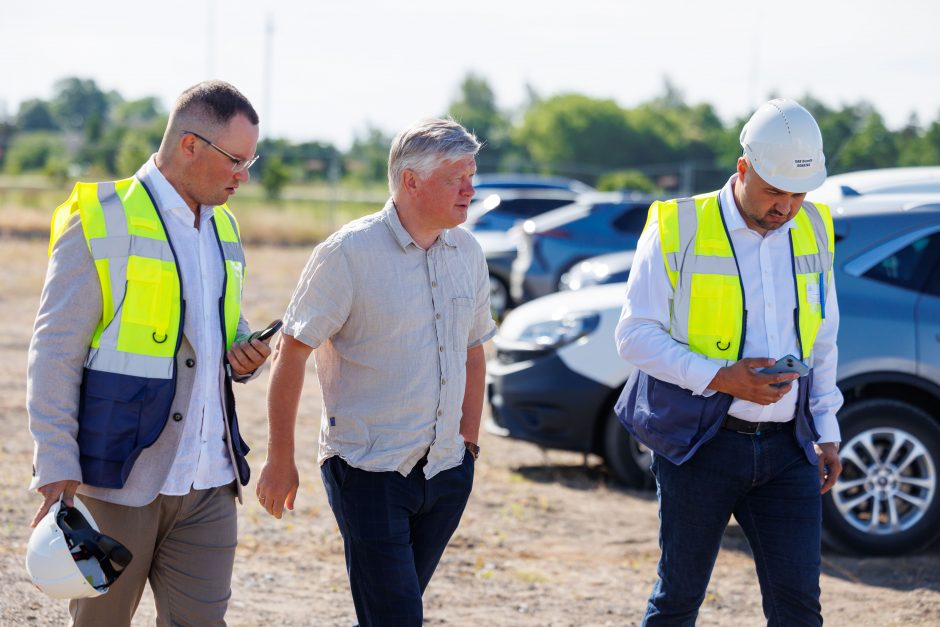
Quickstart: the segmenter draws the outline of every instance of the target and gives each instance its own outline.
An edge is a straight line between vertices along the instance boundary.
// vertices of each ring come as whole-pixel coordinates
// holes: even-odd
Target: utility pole
[[[266,18],[265,35],[264,60],[263,67],[263,102],[264,122],[263,126],[265,138],[269,136],[272,128],[272,108],[271,104],[273,56],[273,46],[274,24],[272,15],[269,11]]]

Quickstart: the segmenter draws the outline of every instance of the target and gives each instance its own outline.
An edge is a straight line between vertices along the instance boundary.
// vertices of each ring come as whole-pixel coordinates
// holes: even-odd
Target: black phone
[[[809,372],[810,368],[803,362],[791,354],[789,354],[777,360],[772,366],[762,369],[761,372],[767,374],[793,372],[797,373],[800,377],[806,376]],[[770,384],[779,388],[787,383]]]
[[[254,339],[265,340],[269,339],[271,337],[282,327],[283,323],[281,319],[277,319],[270,324],[269,326],[262,330],[254,332],[245,340],[249,342]]]

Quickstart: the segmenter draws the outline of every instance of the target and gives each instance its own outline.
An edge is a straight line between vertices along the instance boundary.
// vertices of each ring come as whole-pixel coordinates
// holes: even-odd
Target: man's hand
[[[39,487],[37,490],[45,499],[39,508],[30,524],[33,529],[47,513],[52,505],[64,494],[63,501],[66,506],[72,507],[74,503],[73,498],[78,486],[80,485],[80,481],[70,480],[62,480]]]
[[[246,375],[251,373],[261,366],[271,353],[271,348],[267,345],[270,339],[263,341],[255,338],[249,342],[234,343],[226,355],[234,373],[238,375]]]
[[[759,369],[772,366],[776,360],[765,358],[743,358],[730,366],[726,366],[721,368],[708,386],[709,389],[730,394],[733,397],[763,405],[770,405],[782,399],[792,386],[791,382],[800,377],[795,373],[784,373],[766,374],[758,371]],[[772,384],[783,384],[778,388]]]
[[[842,471],[842,466],[840,457],[838,453],[839,443],[830,443],[815,444],[816,451],[819,458],[818,465],[820,482],[821,488],[820,493],[824,494],[830,490],[836,482]]]
[[[282,517],[283,509],[293,510],[299,483],[299,475],[293,459],[285,461],[274,462],[269,457],[263,465],[256,488],[256,494],[262,507],[271,515],[278,519]]]

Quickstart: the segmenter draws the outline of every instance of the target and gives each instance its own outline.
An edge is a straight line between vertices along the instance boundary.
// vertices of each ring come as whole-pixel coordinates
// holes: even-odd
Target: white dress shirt
[[[215,213],[212,206],[200,206],[199,229],[195,229],[193,212],[159,170],[152,156],[137,173],[138,177],[146,176],[151,185],[150,189],[165,224],[177,259],[185,308],[183,333],[194,349],[196,356],[194,385],[188,411],[184,418],[184,427],[176,457],[161,491],[164,495],[185,495],[192,489],[207,489],[231,483],[235,476],[226,444],[221,382],[224,350],[218,304],[222,294],[225,277],[224,267],[214,229],[209,222]]]
[[[697,395],[710,395],[715,392],[707,387],[721,367],[675,341],[668,333],[673,289],[664,265],[657,216],[654,212],[640,239],[628,281],[624,306],[614,335],[620,356],[653,377],[684,387]],[[747,318],[743,357],[778,359],[788,354],[800,356],[800,348],[794,323],[795,293],[788,234],[794,226],[792,220],[763,236],[747,226],[737,206],[733,192],[734,175],[719,192],[719,202],[731,239],[743,282]],[[831,280],[825,296],[825,316],[814,343],[813,387],[810,393],[810,408],[822,443],[839,441],[841,436],[835,414],[844,400],[836,385],[837,349],[836,345],[839,317],[835,286]],[[790,421],[794,416],[800,379],[780,401],[767,406],[735,398],[729,410],[730,415],[753,422]]]

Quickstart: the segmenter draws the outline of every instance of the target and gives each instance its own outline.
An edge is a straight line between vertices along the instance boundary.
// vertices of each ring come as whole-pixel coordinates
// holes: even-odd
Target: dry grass
[[[337,228],[352,219],[381,209],[385,200],[385,193],[381,188],[365,189],[332,188],[325,186],[290,186],[285,189],[282,201],[269,201],[263,197],[263,190],[255,183],[249,183],[241,188],[229,204],[238,219],[247,243],[287,245],[308,245],[320,242]],[[47,238],[53,209],[68,197],[72,183],[54,185],[40,179],[0,179],[0,237]]]
[[[483,453],[476,467],[475,488],[463,520],[425,596],[426,622],[433,625],[637,625],[654,579],[657,556],[657,504],[653,495],[622,490],[610,484],[596,457],[584,464],[578,454],[542,451],[534,446],[483,434]],[[342,545],[322,487],[315,458],[321,402],[315,369],[310,363],[298,421],[298,465],[302,482],[296,509],[279,522],[265,515],[254,499],[254,481],[246,488],[247,500],[239,510],[239,538],[228,623],[233,626],[351,625],[354,615],[343,563]],[[26,426],[25,393],[26,352],[45,269],[45,242],[0,239],[0,263],[4,269],[0,296],[0,459],[0,589],[0,625],[50,625],[66,623],[65,604],[48,599],[29,584],[22,562],[29,533],[26,524],[38,503],[38,495],[27,493],[32,445]],[[827,625],[940,625],[940,548],[903,559],[862,559],[826,554],[822,586]],[[738,528],[732,527],[726,536],[698,625],[759,625],[764,623],[753,564]],[[258,326],[282,313],[309,252],[308,248],[249,247],[249,266],[265,271],[248,275],[246,316]],[[267,372],[237,391],[243,434],[253,448],[249,458],[256,479],[266,454],[265,396]],[[153,604],[146,595],[133,624],[154,624]]]

